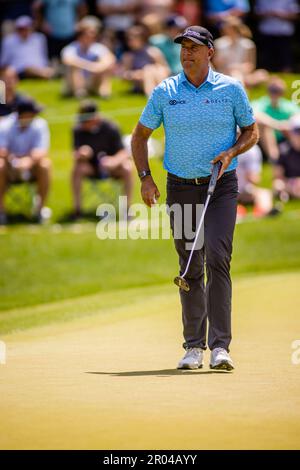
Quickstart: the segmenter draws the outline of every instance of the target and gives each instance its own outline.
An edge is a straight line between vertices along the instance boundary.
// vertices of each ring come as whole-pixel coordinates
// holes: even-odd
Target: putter
[[[185,277],[188,271],[195,248],[200,232],[204,219],[206,211],[212,195],[215,189],[219,173],[222,166],[222,162],[218,160],[213,166],[213,168],[209,183],[208,192],[203,211],[199,222],[190,254],[188,260],[184,273],[180,276],[175,277],[174,282],[179,288],[186,292],[190,291],[190,287]]]

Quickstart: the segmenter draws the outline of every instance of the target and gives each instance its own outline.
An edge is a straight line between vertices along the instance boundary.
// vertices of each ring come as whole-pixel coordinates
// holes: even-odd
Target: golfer
[[[210,66],[214,51],[213,37],[207,29],[199,26],[190,26],[173,40],[181,45],[181,63],[184,70],[177,75],[166,79],[154,89],[134,131],[132,141],[133,156],[141,181],[141,192],[144,203],[151,207],[161,195],[151,175],[147,152],[147,142],[152,132],[163,123],[165,132],[165,144],[164,167],[167,171],[167,205],[179,204],[183,209],[189,205],[196,206],[205,203],[212,164],[221,161],[222,165],[214,194],[206,212],[204,228],[204,245],[194,253],[186,279],[191,289],[188,293],[180,289],[185,353],[177,368],[197,369],[203,367],[203,354],[207,344],[211,352],[210,365],[212,369],[232,370],[234,366],[229,353],[231,338],[231,299],[232,295],[230,269],[233,235],[236,217],[238,187],[236,174],[237,156],[251,148],[258,141],[258,131],[246,93],[240,83],[231,77],[213,71]],[[189,255],[187,243],[191,244],[184,231],[181,238],[175,238],[175,246],[179,256],[180,274],[184,272]],[[194,212],[189,223],[195,233],[197,223]],[[171,211],[170,220],[173,233],[175,221]],[[204,281],[204,260],[206,264],[206,287]],[[237,125],[240,129],[240,135],[237,139]],[[207,341],[207,319],[209,324]]]

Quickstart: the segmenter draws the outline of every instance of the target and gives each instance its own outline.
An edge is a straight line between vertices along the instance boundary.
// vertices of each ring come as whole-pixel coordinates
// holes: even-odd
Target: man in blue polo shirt
[[[203,366],[203,352],[206,348],[207,318],[209,322],[208,345],[211,351],[210,368],[232,370],[233,363],[229,355],[229,346],[231,339],[231,290],[230,267],[233,234],[235,225],[238,189],[236,176],[237,156],[252,147],[258,141],[258,132],[247,96],[241,84],[231,77],[214,72],[210,67],[210,61],[214,53],[213,37],[208,30],[199,26],[190,26],[174,40],[181,45],[181,60],[183,72],[173,77],[168,78],[155,88],[133,133],[132,144],[133,157],[141,180],[141,192],[144,202],[150,207],[161,196],[150,172],[147,151],[147,142],[153,130],[163,124],[165,132],[165,145],[164,168],[168,171],[167,188],[167,203],[170,208],[177,203],[184,211],[190,204],[194,210],[192,220],[187,222],[185,216],[182,223],[189,224],[194,233],[196,228],[196,206],[205,202],[212,163],[222,162],[216,189],[208,208],[205,220],[203,249],[195,251],[186,279],[190,287],[190,292],[180,291],[182,310],[185,355],[177,367],[195,369]],[[184,271],[188,257],[186,229],[181,238],[174,237],[175,246],[179,256],[180,274]],[[170,211],[171,228],[174,235],[174,213]],[[206,262],[207,282],[204,286],[204,258]],[[237,125],[242,133],[237,140],[236,134]]]

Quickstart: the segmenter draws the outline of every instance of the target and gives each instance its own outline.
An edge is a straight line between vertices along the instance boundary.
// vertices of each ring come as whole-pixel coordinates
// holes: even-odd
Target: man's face
[[[87,119],[81,123],[81,129],[87,132],[93,132],[94,129],[98,126],[100,122],[100,118],[98,117],[92,117],[88,119]]]
[[[143,47],[144,43],[144,41],[143,36],[137,33],[128,32],[127,36],[127,41],[128,45],[131,50],[138,50]]]
[[[277,103],[278,100],[283,96],[284,96],[284,88],[279,87],[275,85],[271,85],[268,87],[268,91],[271,101]]]
[[[183,39],[181,46],[181,56],[180,54],[181,63],[185,72],[195,72],[199,70],[204,64],[208,64],[213,54],[213,50],[204,45],[200,45],[196,43],[189,39]]]
[[[18,118],[20,126],[23,128],[29,127],[35,116],[35,113],[31,112],[24,112],[21,114],[19,114]]]
[[[29,37],[32,31],[30,27],[19,27],[18,29],[17,27],[17,32],[22,39],[25,40]]]
[[[85,46],[89,46],[95,42],[96,42],[97,38],[97,33],[95,29],[91,28],[86,28],[80,35],[79,41]]]

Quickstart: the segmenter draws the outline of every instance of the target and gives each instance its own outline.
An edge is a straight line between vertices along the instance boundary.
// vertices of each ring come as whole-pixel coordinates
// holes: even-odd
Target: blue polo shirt
[[[228,12],[228,10],[237,9],[244,11],[242,12],[247,12],[250,10],[249,1],[247,0],[204,0],[203,4],[203,8],[206,14],[215,14]]]
[[[211,160],[216,157],[219,153],[228,149],[236,143],[236,128],[248,126],[255,122],[252,109],[245,91],[243,87],[237,80],[209,69],[206,81],[197,88],[190,83],[183,72],[175,76],[167,78],[154,89],[142,114],[140,120],[141,124],[151,129],[157,129],[162,123],[165,131],[165,144],[164,167],[167,171],[183,178],[193,178],[210,175],[211,171]],[[235,157],[226,171],[234,170],[237,165],[237,160]]]
[[[8,152],[13,154],[17,157],[22,157],[28,155],[35,149],[48,150],[50,138],[48,126],[46,120],[38,116],[34,118],[28,127],[24,128],[20,128],[19,123],[17,118],[17,114],[13,114],[0,120],[0,148],[4,148],[8,150]]]
[[[75,30],[77,19],[77,12],[79,4],[85,4],[84,0],[40,0],[40,4],[44,7],[44,12],[45,18],[51,28],[51,36],[62,39],[71,37],[75,34]]]

